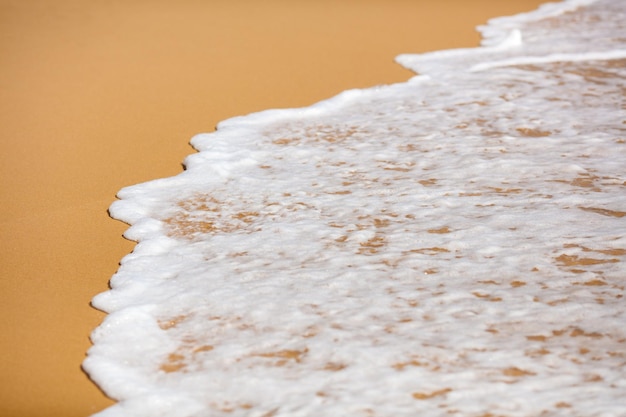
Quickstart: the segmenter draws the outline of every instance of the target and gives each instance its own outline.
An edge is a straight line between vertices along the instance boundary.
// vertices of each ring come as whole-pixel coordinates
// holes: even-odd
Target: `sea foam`
[[[623,299],[626,250],[626,116],[624,104],[626,65],[626,1],[567,1],[517,16],[493,19],[483,28],[483,47],[398,57],[398,62],[420,74],[405,83],[348,92],[306,108],[266,111],[221,122],[216,133],[197,135],[191,142],[199,152],[187,157],[185,173],[121,189],[110,215],[131,225],[125,235],[139,243],[111,280],[111,290],[95,297],[93,305],[109,314],[93,334],[84,369],[117,404],[99,413],[98,417],[155,416],[195,417],[214,416],[626,416],[626,307]]]

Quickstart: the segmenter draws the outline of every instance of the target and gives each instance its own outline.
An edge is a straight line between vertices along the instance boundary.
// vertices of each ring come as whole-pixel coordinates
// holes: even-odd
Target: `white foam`
[[[568,54],[554,54],[538,57],[528,57],[524,56],[507,59],[500,61],[487,62],[474,65],[470,69],[470,71],[481,71],[492,68],[501,67],[521,65],[538,64],[561,62],[580,62],[587,61],[616,60],[626,58],[626,50],[619,49],[603,52],[595,52]]]
[[[620,13],[621,5],[619,1],[603,2],[602,7],[594,7],[595,0],[570,1],[545,4],[535,11],[514,16],[491,19],[488,25],[478,27],[483,36],[483,48],[459,49],[440,51],[424,54],[404,54],[397,57],[397,62],[409,69],[421,74],[451,75],[477,65],[492,65],[495,61],[510,62],[517,58],[540,60],[549,55],[564,54],[570,55],[583,54],[593,51],[594,54],[609,53],[620,47],[614,42],[613,35],[623,34],[623,23],[611,16]],[[575,10],[587,7],[586,10],[595,9],[595,14],[583,18],[591,21],[566,21],[576,15]],[[557,30],[550,22],[555,23],[556,19],[565,24]],[[593,23],[601,19],[608,26],[602,27]]]
[[[484,47],[398,58],[401,63],[425,73],[406,83],[347,92],[307,108],[262,112],[222,122],[216,133],[197,135],[191,142],[200,152],[188,157],[184,174],[123,189],[110,211],[112,216],[132,224],[125,236],[140,242],[111,280],[111,291],[98,295],[92,303],[110,314],[95,333],[84,369],[118,403],[98,416],[442,416],[527,415],[626,416],[624,272],[626,249],[626,146],[623,97],[626,3],[606,1],[571,1],[542,7],[537,12],[489,21]]]

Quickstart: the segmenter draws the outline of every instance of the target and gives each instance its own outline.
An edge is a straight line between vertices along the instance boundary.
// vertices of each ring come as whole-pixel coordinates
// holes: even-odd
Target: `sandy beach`
[[[196,133],[212,131],[220,120],[261,110],[306,106],[348,89],[405,81],[413,74],[392,61],[397,54],[476,46],[480,38],[474,27],[493,17],[532,10],[542,2],[537,0],[500,1],[494,0],[407,1],[288,2],[163,1],[90,3],[68,0],[58,2],[1,0],[0,5],[0,126],[2,143],[0,224],[2,319],[0,349],[4,358],[0,375],[0,416],[87,416],[112,404],[79,368],[90,345],[89,335],[104,315],[88,305],[94,295],[104,291],[120,260],[134,245],[120,236],[127,226],[108,217],[107,210],[121,187],[180,173],[183,158],[194,151],[187,142]]]

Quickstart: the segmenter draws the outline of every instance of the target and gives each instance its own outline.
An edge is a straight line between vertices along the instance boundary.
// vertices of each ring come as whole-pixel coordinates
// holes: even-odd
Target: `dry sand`
[[[2,142],[0,223],[1,323],[0,416],[85,416],[112,404],[79,368],[89,344],[88,336],[104,316],[89,306],[90,297],[107,289],[107,282],[122,257],[134,246],[120,236],[127,226],[108,217],[106,211],[120,187],[180,173],[182,159],[193,150],[186,143],[196,133],[210,131],[224,118],[272,108],[305,106],[348,89],[404,81],[412,75],[391,60],[398,54],[477,45],[480,39],[473,28],[491,17],[531,10],[541,3],[537,0],[359,1],[193,1],[158,1],[0,0],[0,130]]]

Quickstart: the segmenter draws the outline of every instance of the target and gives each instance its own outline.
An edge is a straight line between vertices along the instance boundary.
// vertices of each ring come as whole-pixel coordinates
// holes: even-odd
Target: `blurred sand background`
[[[305,106],[349,89],[406,81],[412,74],[392,61],[397,54],[479,45],[474,27],[492,17],[533,10],[541,0],[349,0],[339,1],[115,0],[0,0],[0,190],[0,316],[0,416],[86,416],[112,404],[79,368],[90,343],[87,337],[105,316],[88,305],[92,296],[107,289],[107,283],[121,259],[134,245],[120,236],[127,226],[108,217],[107,209],[121,187],[181,173],[181,160],[193,151],[187,141],[196,133],[211,131],[220,120],[265,109]]]

